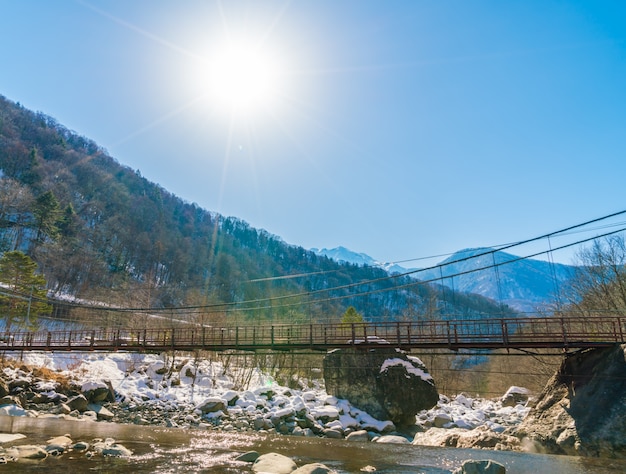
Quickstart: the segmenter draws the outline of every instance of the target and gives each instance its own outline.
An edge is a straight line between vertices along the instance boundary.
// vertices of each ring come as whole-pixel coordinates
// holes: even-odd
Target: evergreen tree
[[[21,329],[34,330],[39,316],[51,313],[52,307],[46,301],[46,280],[42,275],[36,273],[37,265],[31,258],[19,251],[5,252],[0,259],[0,279],[7,291],[1,291],[0,296],[0,307],[5,319],[5,330],[10,331],[14,325]]]
[[[353,306],[349,306],[343,315],[341,321],[343,323],[360,323],[364,321],[363,316],[359,313],[357,311]]]
[[[37,197],[33,210],[37,231],[36,238],[38,242],[43,242],[46,237],[50,238],[54,240],[57,236],[59,231],[58,225],[61,214],[59,202],[52,191],[48,191]]]

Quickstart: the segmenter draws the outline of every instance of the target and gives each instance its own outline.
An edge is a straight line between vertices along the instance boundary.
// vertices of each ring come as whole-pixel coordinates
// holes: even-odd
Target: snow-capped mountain
[[[322,255],[332,259],[338,262],[344,262],[359,265],[364,265],[382,268],[391,274],[400,273],[404,273],[411,270],[393,263],[385,263],[377,261],[367,254],[354,252],[342,246],[331,249],[324,248],[320,249],[315,248],[309,249],[318,255]]]
[[[455,253],[440,263],[438,268],[416,273],[416,277],[423,280],[436,280],[456,291],[476,293],[506,304],[519,311],[533,313],[543,310],[547,310],[562,297],[567,281],[574,276],[575,267],[573,266],[532,259],[519,259],[518,256],[488,248],[476,248],[474,249],[465,249]],[[494,262],[499,265],[493,268]]]
[[[486,248],[460,250],[439,263],[437,267],[415,272],[411,275],[420,280],[432,280],[434,284],[442,284],[456,291],[467,293],[475,293],[505,304],[519,311],[533,313],[542,310],[548,310],[561,296],[566,283],[574,275],[575,267],[567,265],[532,259],[523,259],[511,254]],[[363,253],[357,253],[343,247],[332,249],[311,249],[316,253],[340,261],[362,265],[380,266],[391,273],[403,273],[414,270],[405,268],[396,264],[384,264]],[[493,268],[494,261],[499,264],[506,263]]]

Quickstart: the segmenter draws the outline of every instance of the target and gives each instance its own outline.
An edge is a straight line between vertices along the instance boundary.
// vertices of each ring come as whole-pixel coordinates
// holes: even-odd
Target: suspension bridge
[[[625,342],[626,317],[566,318],[556,317],[397,322],[321,324],[275,324],[219,327],[205,326],[162,329],[100,329],[63,331],[5,332],[0,334],[0,351],[122,351],[137,352],[259,350],[283,351],[311,350],[324,351],[340,348],[356,347],[365,350],[377,347],[390,347],[404,349],[446,349],[453,351],[464,349],[529,349],[552,348],[565,350],[604,347]]]

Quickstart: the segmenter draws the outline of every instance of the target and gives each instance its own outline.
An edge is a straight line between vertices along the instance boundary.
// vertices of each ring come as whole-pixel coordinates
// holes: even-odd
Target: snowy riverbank
[[[377,420],[348,402],[328,395],[317,381],[301,381],[302,389],[294,389],[281,386],[257,369],[226,368],[222,362],[166,357],[158,355],[117,353],[101,354],[27,353],[2,370],[6,395],[0,401],[0,414],[15,416],[52,417],[91,421],[99,420],[126,423],[229,431],[259,431],[300,436],[316,436],[378,442],[411,443],[436,446],[479,447],[494,449],[521,449],[519,441],[509,434],[529,411],[525,404],[499,400],[473,399],[462,394],[450,399],[442,396],[437,406],[418,415],[412,432],[398,433],[391,421]],[[246,387],[238,387],[234,380],[241,379],[241,370],[245,370]],[[72,383],[63,387],[57,377],[67,377]],[[44,368],[48,378],[37,373],[37,368]]]

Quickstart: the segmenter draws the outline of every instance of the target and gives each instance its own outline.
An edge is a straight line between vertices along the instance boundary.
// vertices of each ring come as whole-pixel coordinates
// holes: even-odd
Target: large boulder
[[[364,350],[356,348],[342,349],[329,352],[324,359],[324,378],[327,392],[339,398],[347,399],[353,405],[380,420],[390,420],[399,427],[415,425],[415,416],[419,411],[432,408],[438,402],[439,396],[432,377],[428,374],[424,365],[418,358],[409,356],[401,350],[386,347]]]
[[[297,466],[292,459],[277,453],[267,453],[258,457],[252,466],[252,471],[256,473],[273,474],[289,474],[296,470]]]
[[[528,446],[546,453],[626,458],[626,345],[617,345],[607,348],[586,350],[569,356],[564,360],[559,370],[550,380],[538,398],[537,402],[517,430],[517,436],[529,441]]]

